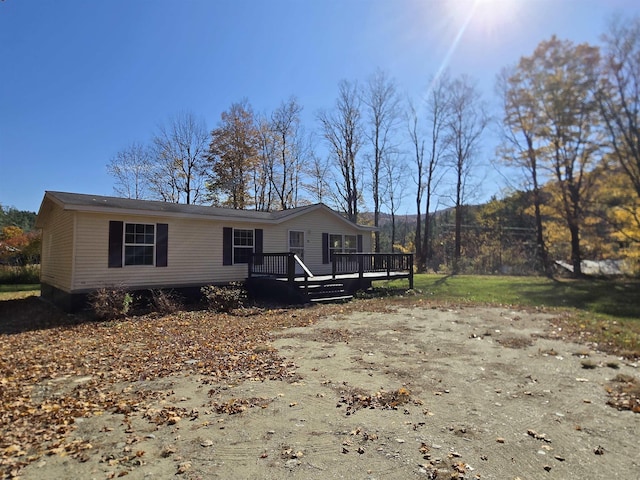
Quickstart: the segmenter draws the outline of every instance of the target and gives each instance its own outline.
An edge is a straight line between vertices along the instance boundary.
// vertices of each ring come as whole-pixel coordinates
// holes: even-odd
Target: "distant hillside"
[[[16,226],[20,228],[25,232],[29,232],[35,229],[36,213],[27,211],[18,210],[12,207],[4,207],[0,204],[0,229],[1,229],[7,226]]]

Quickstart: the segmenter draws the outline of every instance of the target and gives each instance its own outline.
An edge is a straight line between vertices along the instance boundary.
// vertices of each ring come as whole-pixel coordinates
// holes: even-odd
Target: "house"
[[[294,252],[301,261],[296,267],[312,275],[323,276],[336,272],[331,259],[341,253],[371,252],[373,228],[354,224],[322,203],[275,212],[262,212],[71,193],[46,191],[39,210],[36,225],[42,232],[41,285],[42,296],[68,310],[77,309],[86,301],[86,294],[102,287],[115,285],[134,290],[157,288],[184,289],[246,280],[255,255],[282,252]]]

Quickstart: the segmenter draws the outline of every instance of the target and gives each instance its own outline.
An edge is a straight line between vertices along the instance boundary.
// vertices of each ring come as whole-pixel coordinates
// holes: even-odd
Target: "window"
[[[120,268],[124,266],[153,265],[155,260],[155,267],[168,267],[169,227],[168,223],[148,224],[126,224],[122,221],[110,220],[108,234],[108,268]]]
[[[331,263],[334,253],[355,253],[362,252],[363,243],[363,239],[362,235],[344,234],[346,235],[338,234],[322,233],[322,263],[327,264]]]
[[[343,245],[343,239],[342,235],[338,234],[330,234],[329,237],[329,256],[330,260],[333,256],[333,253],[341,253]]]
[[[154,260],[155,230],[155,225],[151,224],[133,224],[125,223],[124,242],[124,262],[125,266],[134,265],[154,265]]]
[[[357,253],[357,236],[355,235],[345,235],[344,238],[344,253]]]
[[[233,245],[234,263],[236,264],[249,263],[250,258],[254,250],[254,230],[233,229]]]
[[[289,251],[296,254],[301,260],[304,260],[304,232],[300,231],[289,231]]]

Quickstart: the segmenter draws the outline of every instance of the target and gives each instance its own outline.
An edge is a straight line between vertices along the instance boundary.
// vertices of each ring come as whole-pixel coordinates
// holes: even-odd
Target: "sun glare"
[[[434,83],[448,67],[452,58],[463,38],[489,49],[491,43],[502,41],[507,31],[519,28],[519,18],[524,12],[523,6],[524,0],[444,0],[446,23],[451,36],[443,59],[431,83],[428,87],[427,92],[431,90]]]
[[[512,28],[517,21],[519,10],[523,4],[523,0],[450,0],[447,2],[451,15],[463,24],[463,28],[471,35],[489,38],[498,36],[506,29]]]

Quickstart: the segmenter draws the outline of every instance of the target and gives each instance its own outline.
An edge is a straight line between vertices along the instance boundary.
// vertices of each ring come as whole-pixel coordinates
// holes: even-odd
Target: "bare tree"
[[[461,254],[461,235],[463,211],[467,198],[470,178],[475,166],[474,160],[478,152],[482,135],[488,123],[488,117],[479,92],[474,82],[468,76],[462,76],[450,82],[450,112],[446,126],[448,139],[448,151],[455,180],[455,198],[454,202],[455,214],[454,270],[458,271]]]
[[[274,150],[276,142],[273,137],[273,132],[269,121],[266,118],[262,117],[257,120],[258,145],[257,152],[257,161],[252,173],[253,177],[253,185],[256,210],[265,211],[270,211],[273,206],[273,194],[272,183],[270,180],[270,173],[273,168],[272,164],[274,160],[275,154]]]
[[[307,179],[306,183],[303,183],[303,187],[309,194],[314,201],[321,203],[325,203],[330,195],[329,191],[331,187],[329,181],[328,182],[331,168],[329,161],[323,159],[312,153],[310,161],[304,165],[305,178]]]
[[[425,181],[423,177],[425,168],[424,161],[425,140],[423,137],[419,127],[419,117],[415,107],[410,101],[406,115],[407,129],[413,152],[412,153],[417,170],[414,179],[416,186],[416,220],[415,241],[416,257],[415,261],[419,273],[425,271],[426,256],[427,256],[422,244],[422,200],[425,193],[426,185]],[[425,227],[425,236],[427,235]],[[428,217],[426,223],[428,224]]]
[[[407,180],[407,170],[406,166],[397,153],[391,153],[383,156],[381,160],[381,166],[380,177],[383,196],[383,204],[388,208],[391,218],[392,225],[391,228],[391,251],[393,251],[396,239],[396,214],[406,194]]]
[[[413,149],[414,160],[417,167],[416,184],[416,205],[417,211],[415,240],[416,256],[416,263],[420,272],[426,269],[427,261],[432,257],[431,234],[431,207],[436,188],[442,175],[441,171],[449,140],[445,131],[451,108],[449,77],[444,74],[430,82],[429,92],[425,100],[425,122],[428,133],[424,134],[419,127],[420,120],[414,106],[410,105],[407,119],[409,135]],[[424,198],[425,203],[424,226],[424,234],[422,230],[422,203]]]
[[[370,176],[374,209],[374,226],[378,228],[379,224],[381,197],[381,166],[384,157],[390,155],[396,148],[392,143],[394,133],[397,127],[400,117],[399,97],[396,90],[395,82],[382,70],[377,70],[368,80],[362,93],[362,100],[365,106],[364,110],[366,115],[367,131],[366,135],[370,143],[370,147],[372,151],[370,159]],[[375,243],[375,251],[380,253],[380,233],[377,229],[374,233]]]
[[[149,175],[152,165],[151,154],[148,147],[140,143],[135,142],[118,152],[110,161],[107,167],[108,172],[115,178],[114,192],[118,195],[123,197],[135,199],[147,199],[149,194],[148,189]]]
[[[204,121],[197,119],[193,113],[183,112],[173,117],[167,125],[161,125],[153,139],[154,166],[150,176],[150,190],[158,197],[166,201],[178,203],[196,204],[204,201],[206,170],[205,155],[207,151],[208,134]]]
[[[362,134],[360,102],[357,85],[344,80],[339,83],[339,94],[333,111],[329,112],[323,111],[319,113],[318,118],[323,136],[330,149],[330,154],[339,172],[339,178],[336,182],[335,197],[339,206],[346,214],[349,220],[356,222],[358,215],[358,206],[360,198],[360,182],[357,161],[357,156],[362,143]]]
[[[283,210],[297,206],[298,200],[298,192],[303,163],[306,161],[308,153],[300,118],[302,108],[295,97],[291,97],[288,101],[282,103],[273,113],[271,117],[270,127],[274,144],[273,153],[275,154],[269,163],[270,167],[269,177],[274,193],[277,197],[279,208]]]

